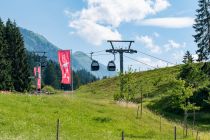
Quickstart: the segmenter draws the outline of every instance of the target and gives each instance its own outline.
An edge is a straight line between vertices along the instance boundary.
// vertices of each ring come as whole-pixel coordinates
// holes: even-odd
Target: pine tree
[[[208,10],[208,6],[209,0],[208,1],[207,3],[207,0],[199,0],[198,3],[199,7],[196,11],[197,13],[195,21],[195,25],[194,23],[193,28],[195,29],[196,35],[193,35],[193,36],[195,39],[195,41],[197,44],[198,49],[196,53],[198,54],[198,61],[200,61],[207,60],[210,53],[210,35],[209,37],[210,29],[210,22],[209,20],[210,16]]]
[[[17,28],[15,21],[13,24],[9,19],[6,23],[6,27],[5,38],[7,40],[8,46],[7,54],[11,63],[12,70],[11,71],[12,83],[13,81],[14,89],[17,91],[22,92],[29,89],[30,83],[28,66],[27,59],[26,51],[24,47],[24,42],[18,27]]]
[[[193,61],[194,61],[192,56],[189,51],[187,51],[184,56],[183,59],[183,61],[182,62],[186,64],[187,63],[193,63]]]
[[[11,75],[10,71],[11,71],[10,63],[7,57],[6,52],[6,51],[8,48],[7,42],[5,40],[5,27],[1,19],[0,20],[0,90],[11,90],[13,88],[11,80]]]
[[[46,85],[50,85],[55,88],[58,89],[60,86],[58,76],[56,72],[55,65],[57,64],[53,63],[55,62],[49,61],[44,71],[44,82]]]

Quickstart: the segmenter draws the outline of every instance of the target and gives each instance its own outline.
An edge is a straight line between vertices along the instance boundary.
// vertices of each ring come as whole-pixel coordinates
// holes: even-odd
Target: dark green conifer
[[[183,59],[183,61],[182,62],[186,64],[187,63],[193,63],[193,61],[194,61],[192,56],[189,51],[187,51],[184,56]]]
[[[197,44],[198,49],[196,53],[198,54],[198,61],[201,61],[208,60],[210,52],[210,35],[209,37],[210,31],[210,18],[208,9],[209,6],[207,0],[198,0],[198,5],[200,7],[196,10],[197,14],[196,16],[195,23],[193,26],[193,27],[195,30],[196,34],[192,36],[195,38],[195,41]]]
[[[12,80],[14,87],[14,89],[17,91],[22,92],[29,89],[30,85],[29,73],[27,59],[26,51],[24,47],[24,42],[21,34],[15,22],[11,22],[9,19],[6,23],[5,34],[5,38],[7,42],[8,45],[7,54],[11,63],[11,68],[12,66],[11,73]]]
[[[6,50],[8,49],[8,46],[6,40],[4,39],[5,37],[5,27],[1,19],[0,20],[0,90],[11,90],[13,87],[11,79],[11,73],[10,60],[9,62],[8,58],[6,54]]]

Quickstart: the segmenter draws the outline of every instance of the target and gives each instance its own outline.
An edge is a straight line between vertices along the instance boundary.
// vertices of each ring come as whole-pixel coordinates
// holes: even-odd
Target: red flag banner
[[[41,68],[39,65],[38,67],[34,67],[34,74],[35,80],[36,78],[37,89],[41,89]]]
[[[41,67],[39,67],[41,66],[37,67],[37,71],[38,75],[37,76],[37,88],[40,89],[41,89]]]
[[[64,84],[70,84],[72,83],[71,78],[71,71],[70,66],[71,68],[71,63],[70,50],[59,50],[58,53],[58,59],[60,66],[60,67],[62,74],[62,78],[61,83]]]

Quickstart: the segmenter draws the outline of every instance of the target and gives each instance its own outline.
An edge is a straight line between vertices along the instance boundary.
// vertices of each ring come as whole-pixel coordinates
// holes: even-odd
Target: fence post
[[[195,128],[195,110],[193,110],[193,131]]]
[[[196,139],[197,140],[198,140],[198,132],[197,130]]]
[[[183,120],[182,124],[183,128],[183,139],[185,136],[185,125]]]
[[[56,132],[56,140],[59,140],[59,122],[60,124],[59,119],[57,119]]]
[[[174,128],[174,140],[178,139],[177,138],[177,134],[176,125]]]
[[[122,140],[124,140],[124,131],[122,131]]]
[[[139,107],[138,105],[137,114],[137,118],[139,118]]]
[[[162,125],[161,116],[160,117],[160,133],[162,128],[161,125]]]
[[[143,98],[142,87],[141,90],[141,118],[142,116],[143,104],[142,106],[143,102]]]

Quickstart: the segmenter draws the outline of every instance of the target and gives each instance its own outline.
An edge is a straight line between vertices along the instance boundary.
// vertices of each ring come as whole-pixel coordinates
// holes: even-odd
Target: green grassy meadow
[[[54,95],[50,96],[44,95],[37,96],[33,95],[22,95],[14,94],[0,95],[0,139],[5,140],[52,140],[56,138],[56,120],[60,118],[60,139],[67,140],[69,139],[74,140],[99,140],[108,140],[106,139],[115,140],[121,139],[121,133],[124,129],[126,139],[130,140],[141,139],[173,139],[173,129],[176,124],[179,137],[182,138],[182,128],[177,124],[168,121],[162,118],[162,129],[160,133],[160,118],[156,115],[146,109],[144,109],[142,118],[137,118],[137,107],[134,105],[127,104],[122,105],[118,104],[113,101],[104,99],[94,98],[90,94],[90,98],[87,98],[88,95],[82,96],[77,93],[72,95]]]
[[[142,117],[137,117],[137,112],[138,104],[119,102],[115,102],[113,99],[113,94],[119,91],[117,78],[107,79],[83,86],[78,90],[73,93],[69,92],[60,92],[60,94],[52,95],[42,95],[20,94],[0,94],[0,140],[56,140],[56,122],[59,117],[60,121],[60,131],[59,136],[60,140],[120,140],[122,131],[123,130],[125,134],[125,140],[174,140],[174,127],[177,126],[177,139],[192,140],[196,139],[196,132],[189,131],[189,137],[183,137],[183,129],[179,121],[163,118],[160,119],[160,115],[147,109],[148,104],[150,104],[154,101],[157,100],[164,90],[158,92],[157,87],[155,87],[152,81],[155,78],[162,76],[161,85],[165,84],[169,81],[171,76],[175,76],[178,70],[178,66],[174,68],[163,69],[133,74],[137,78],[141,78],[145,80],[146,89],[144,94],[145,98]],[[199,139],[206,140],[210,139],[210,134],[206,131],[199,131]]]

